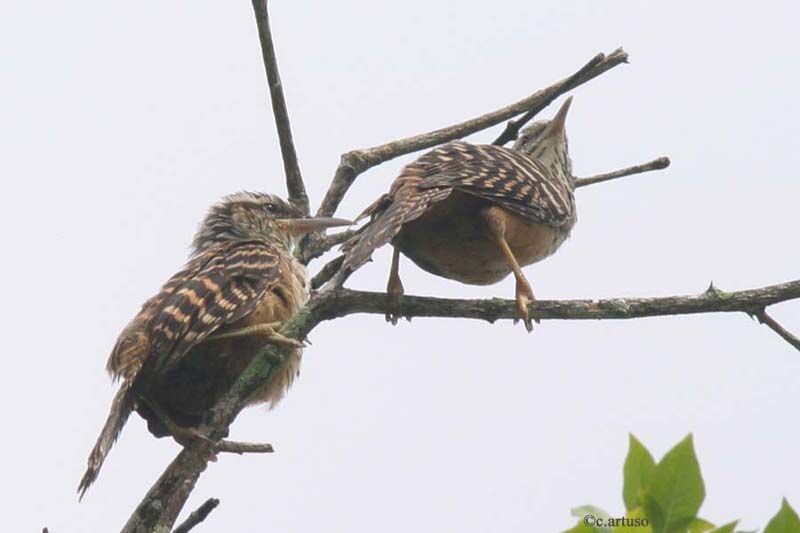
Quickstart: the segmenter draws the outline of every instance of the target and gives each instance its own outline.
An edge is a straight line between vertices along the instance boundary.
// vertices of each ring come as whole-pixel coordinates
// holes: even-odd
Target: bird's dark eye
[[[275,204],[271,203],[267,203],[265,206],[267,211],[272,213],[276,212],[277,208],[277,207]]]

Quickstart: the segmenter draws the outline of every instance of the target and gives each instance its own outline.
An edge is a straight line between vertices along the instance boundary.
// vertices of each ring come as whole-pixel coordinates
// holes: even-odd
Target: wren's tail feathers
[[[339,279],[343,280],[362,265],[369,260],[374,250],[392,241],[402,228],[403,224],[411,221],[422,215],[430,205],[443,200],[451,193],[452,187],[438,189],[416,190],[412,193],[399,195],[393,198],[384,195],[366,209],[362,216],[369,215],[373,218],[361,230],[342,246],[342,250],[346,255]]]
[[[337,277],[339,286],[353,272],[369,260],[374,250],[391,241],[400,230],[403,222],[403,208],[397,203],[387,203],[382,206],[382,210],[371,213],[373,219],[364,226],[349,240],[343,244],[341,250],[344,254],[344,261]],[[375,202],[373,206],[379,203]]]
[[[133,409],[133,398],[131,392],[131,381],[124,381],[113,400],[109,414],[96,443],[89,456],[87,469],[78,486],[79,500],[83,497],[86,491],[96,479],[100,469],[110,449],[116,440]]]

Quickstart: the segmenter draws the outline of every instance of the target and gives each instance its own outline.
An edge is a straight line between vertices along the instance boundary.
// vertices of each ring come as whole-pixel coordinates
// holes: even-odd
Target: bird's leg
[[[393,307],[396,309],[391,309],[385,314],[386,321],[396,325],[400,316],[397,309],[399,297],[404,294],[404,288],[399,275],[399,261],[400,251],[398,247],[394,247],[392,258],[389,278],[387,284],[387,294],[390,300],[390,308]]]
[[[509,265],[515,277],[516,282],[515,293],[516,304],[518,311],[528,333],[533,329],[532,322],[528,310],[528,304],[535,299],[530,285],[523,273],[519,264],[505,237],[505,222],[504,215],[495,208],[490,208],[482,211],[481,213],[488,226],[490,234],[498,245]]]
[[[277,345],[289,348],[303,348],[303,343],[295,339],[287,337],[279,333],[277,330],[281,326],[281,322],[273,322],[271,323],[265,323],[257,324],[222,333],[212,335],[206,338],[206,340],[217,340],[235,338],[254,335],[260,335],[266,337],[268,342]]]
[[[177,443],[185,447],[189,446],[193,442],[197,440],[201,440],[213,445],[217,444],[213,440],[199,432],[197,428],[180,426],[166,413],[156,401],[145,396],[140,396],[140,400],[144,402],[147,406],[158,418]]]

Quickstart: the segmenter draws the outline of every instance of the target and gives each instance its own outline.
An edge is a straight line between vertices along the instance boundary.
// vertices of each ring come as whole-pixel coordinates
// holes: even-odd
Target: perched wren
[[[394,247],[387,292],[395,298],[404,293],[399,274],[399,254],[403,253],[421,268],[433,274],[468,284],[481,285],[493,284],[513,273],[516,281],[515,297],[519,315],[529,332],[533,328],[527,304],[534,299],[532,290],[521,269],[554,253],[568,237],[576,221],[574,186],[565,127],[565,121],[571,102],[571,97],[566,100],[552,120],[536,122],[524,129],[512,149],[491,145],[477,145],[459,141],[443,145],[423,155],[405,167],[393,183],[389,191],[367,208],[361,216],[371,216],[371,221],[343,245],[344,259],[337,283],[341,283],[352,272],[368,260],[374,250],[390,241]],[[397,313],[389,313],[386,318],[396,323]]]
[[[299,369],[302,344],[296,340],[282,336],[278,331],[283,323],[293,316],[308,298],[305,268],[292,255],[294,244],[306,233],[352,223],[346,220],[320,217],[308,218],[280,198],[269,194],[242,192],[228,196],[211,207],[194,238],[191,256],[185,267],[167,281],[158,294],[147,300],[140,311],[120,334],[107,363],[109,373],[121,382],[106,422],[88,460],[88,468],[78,487],[81,497],[95,479],[110,448],[119,435],[130,413],[135,410],[146,420],[151,433],[158,437],[170,435],[183,445],[195,438],[206,438],[197,431],[209,409],[227,392],[265,343],[273,343],[289,347],[291,354],[270,380],[253,395],[250,404],[267,402],[274,405],[290,386]]]

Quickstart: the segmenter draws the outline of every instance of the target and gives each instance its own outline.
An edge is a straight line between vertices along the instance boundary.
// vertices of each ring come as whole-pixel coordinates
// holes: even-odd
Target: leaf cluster
[[[638,439],[631,434],[628,453],[623,466],[623,489],[622,494],[626,513],[617,519],[598,507],[589,505],[574,508],[571,513],[579,519],[578,524],[564,533],[746,533],[737,529],[738,519],[718,526],[698,515],[705,496],[705,486],[690,434],[664,455],[658,463]],[[800,517],[784,498],[779,510],[763,529],[763,533],[800,533]]]

